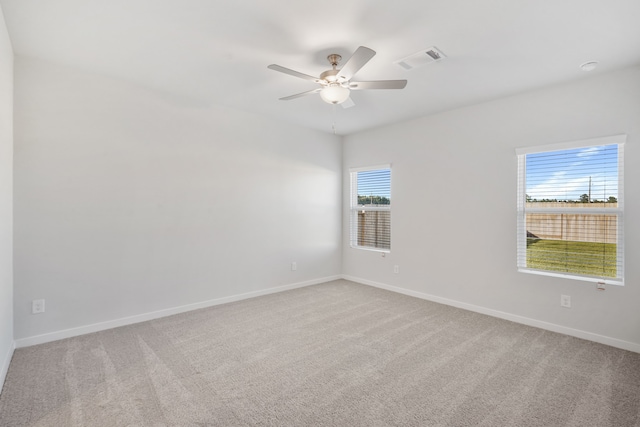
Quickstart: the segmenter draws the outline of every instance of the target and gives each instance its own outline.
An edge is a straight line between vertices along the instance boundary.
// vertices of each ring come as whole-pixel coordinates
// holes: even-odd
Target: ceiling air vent
[[[447,57],[444,53],[435,47],[431,47],[406,57],[394,63],[406,70],[409,70],[426,65],[430,63],[436,62]]]

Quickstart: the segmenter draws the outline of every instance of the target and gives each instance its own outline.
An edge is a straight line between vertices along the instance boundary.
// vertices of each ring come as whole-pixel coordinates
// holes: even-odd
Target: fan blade
[[[354,90],[377,89],[402,89],[407,85],[407,80],[384,80],[380,81],[351,82],[348,89]]]
[[[315,77],[286,68],[275,64],[270,64],[267,68],[287,74],[307,80],[313,81],[313,82],[317,83],[321,82],[319,78]]]
[[[346,62],[343,67],[339,70],[338,77],[343,79],[347,81],[351,79],[365,64],[375,56],[376,52],[364,46],[360,46],[354,53]]]
[[[319,92],[323,89],[322,88],[319,88],[312,90],[292,95],[285,97],[279,99],[281,100],[289,100],[294,99],[308,95],[314,94]]]
[[[355,106],[355,104],[350,96],[347,100],[340,104],[344,109],[350,108],[354,106]]]

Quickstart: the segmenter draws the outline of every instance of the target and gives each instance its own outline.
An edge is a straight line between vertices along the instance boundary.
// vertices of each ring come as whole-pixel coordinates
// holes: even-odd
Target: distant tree
[[[526,195],[526,202],[531,202],[532,200],[531,196],[527,194]]]
[[[580,202],[583,203],[589,203],[589,198],[588,194],[582,194],[580,197]]]
[[[390,199],[384,196],[376,196],[372,195],[368,196],[359,195],[358,198],[358,204],[361,205],[390,205]]]
[[[613,196],[610,196],[608,199],[608,203],[617,203],[617,198]]]

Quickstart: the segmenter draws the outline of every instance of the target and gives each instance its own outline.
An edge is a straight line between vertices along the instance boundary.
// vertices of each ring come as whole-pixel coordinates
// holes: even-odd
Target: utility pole
[[[588,199],[588,203],[591,203],[591,187],[592,183],[591,176],[589,178],[589,182]]]

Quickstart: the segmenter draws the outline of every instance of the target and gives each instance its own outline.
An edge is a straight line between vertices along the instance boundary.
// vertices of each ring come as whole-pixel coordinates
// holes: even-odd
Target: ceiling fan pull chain
[[[335,124],[336,120],[336,104],[334,104],[332,105],[333,111],[333,115],[332,126],[333,134],[336,135],[336,128]]]

